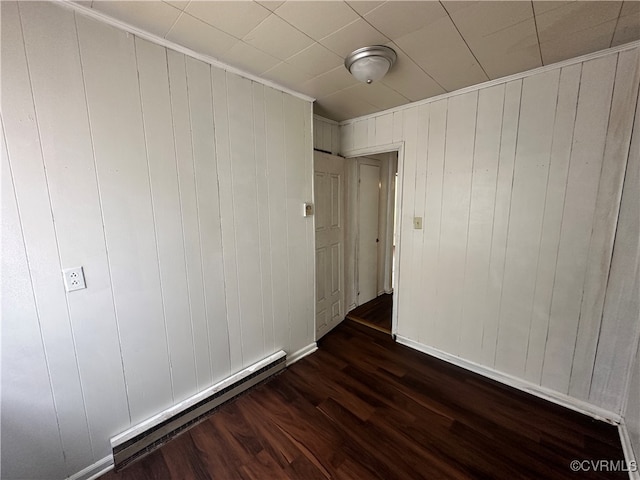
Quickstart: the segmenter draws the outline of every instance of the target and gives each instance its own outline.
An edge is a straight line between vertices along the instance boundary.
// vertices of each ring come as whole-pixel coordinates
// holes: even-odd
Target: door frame
[[[401,233],[403,197],[402,195],[404,180],[404,141],[384,145],[351,150],[346,154],[344,158],[349,159],[370,155],[397,152],[397,168],[398,180],[396,194],[397,201],[394,206],[396,219],[394,227],[395,235],[395,247],[394,262],[395,274],[392,281],[393,295],[392,324],[391,333],[394,339],[397,333],[399,308],[398,295],[400,283]],[[355,220],[347,219],[351,223]]]

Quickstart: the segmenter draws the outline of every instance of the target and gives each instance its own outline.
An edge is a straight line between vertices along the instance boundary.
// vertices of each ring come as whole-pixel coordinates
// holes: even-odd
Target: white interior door
[[[358,305],[361,305],[377,297],[378,289],[379,211],[380,189],[380,176],[381,170],[379,160],[359,160],[358,171],[359,180],[358,185],[358,205],[357,209],[358,219],[357,264],[358,291],[357,296]]]
[[[344,168],[344,158],[319,152],[314,152],[314,175],[316,250],[316,339],[320,338],[340,322],[345,317],[344,304]]]

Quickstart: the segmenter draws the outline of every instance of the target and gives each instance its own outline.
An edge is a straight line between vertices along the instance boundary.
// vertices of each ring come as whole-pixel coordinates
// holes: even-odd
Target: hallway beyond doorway
[[[379,331],[390,334],[391,332],[392,318],[393,294],[383,294],[356,308],[347,314],[346,318]]]

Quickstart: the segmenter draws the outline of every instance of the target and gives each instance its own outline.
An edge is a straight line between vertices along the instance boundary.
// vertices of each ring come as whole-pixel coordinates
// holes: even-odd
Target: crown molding
[[[267,86],[309,102],[314,102],[315,98],[309,96],[265,79],[230,65],[210,56],[195,51],[171,41],[114,18],[101,12],[73,2],[69,0],[51,0],[52,3],[59,5],[64,8],[70,9],[82,15],[99,21],[134,35],[138,37],[202,61],[212,66]]]

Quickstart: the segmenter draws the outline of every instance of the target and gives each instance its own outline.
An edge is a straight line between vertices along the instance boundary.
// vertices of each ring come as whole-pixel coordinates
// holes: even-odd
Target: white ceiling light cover
[[[361,82],[370,84],[383,78],[394,63],[397,57],[395,51],[389,47],[376,45],[360,48],[351,53],[345,60],[345,66],[354,77]]]

